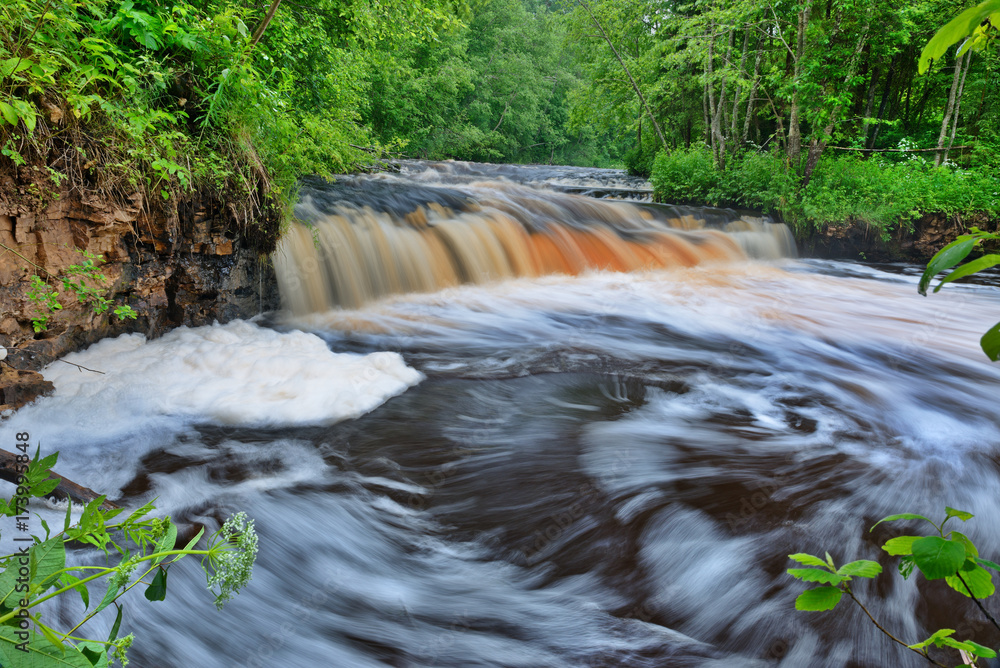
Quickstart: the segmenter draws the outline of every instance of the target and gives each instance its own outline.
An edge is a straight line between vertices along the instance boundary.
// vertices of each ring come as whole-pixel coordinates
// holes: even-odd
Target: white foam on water
[[[228,324],[193,328],[181,327],[152,342],[137,333],[99,342],[84,351],[65,356],[65,361],[105,372],[99,376],[66,364],[53,363],[44,369],[42,374],[56,386],[53,402],[77,402],[96,411],[115,407],[127,392],[141,415],[181,416],[195,420],[235,426],[288,426],[335,422],[363,415],[423,379],[419,372],[407,366],[397,353],[381,352],[364,355],[331,352],[320,338],[299,331],[280,333],[242,320]]]

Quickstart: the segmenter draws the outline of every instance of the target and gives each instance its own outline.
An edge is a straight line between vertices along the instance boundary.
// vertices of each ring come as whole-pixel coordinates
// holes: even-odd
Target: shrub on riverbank
[[[820,162],[807,185],[799,186],[797,177],[788,171],[782,158],[767,154],[745,153],[731,160],[725,172],[714,169],[711,152],[704,146],[657,155],[651,179],[657,201],[677,203],[693,203],[751,208],[778,214],[800,234],[829,225],[860,223],[870,225],[886,236],[891,230],[910,227],[913,220],[923,214],[936,213],[965,216],[984,213],[992,217],[1000,216],[1000,184],[989,167],[981,166],[973,169],[935,168],[921,158],[894,163],[877,156],[865,159],[851,155],[825,157]]]

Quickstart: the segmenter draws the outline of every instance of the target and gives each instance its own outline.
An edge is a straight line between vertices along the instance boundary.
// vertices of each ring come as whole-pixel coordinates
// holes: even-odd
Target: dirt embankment
[[[900,230],[891,234],[888,239],[882,239],[878,231],[861,223],[832,226],[814,232],[808,236],[798,240],[799,249],[802,256],[834,259],[861,259],[880,262],[913,262],[923,264],[945,245],[974,226],[990,231],[997,231],[1000,221],[990,220],[986,216],[966,218],[941,214],[928,214],[916,220],[912,231]]]
[[[0,410],[20,406],[53,388],[35,371],[55,359],[105,337],[136,331],[153,338],[179,325],[195,326],[246,317],[278,307],[273,270],[265,256],[277,239],[277,218],[260,223],[234,220],[234,208],[225,205],[217,195],[189,194],[151,208],[138,194],[122,203],[65,185],[44,206],[21,184],[8,180],[0,184],[0,344],[8,349],[0,371]],[[106,279],[107,299],[133,307],[138,319],[121,320],[108,312],[99,314],[62,288],[61,280],[73,266],[83,263],[85,250],[104,257],[100,269]],[[56,291],[63,309],[50,312],[29,298],[32,277],[37,275]],[[47,331],[35,332],[31,320],[40,314],[49,315]]]

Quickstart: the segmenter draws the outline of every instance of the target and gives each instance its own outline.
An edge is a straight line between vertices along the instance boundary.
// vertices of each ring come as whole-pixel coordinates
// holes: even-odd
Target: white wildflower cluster
[[[214,536],[209,548],[211,552],[209,556],[212,572],[208,577],[208,587],[216,596],[216,606],[220,609],[241,588],[248,584],[252,576],[252,570],[258,549],[258,539],[254,526],[254,521],[247,518],[245,513],[241,512],[228,519]]]

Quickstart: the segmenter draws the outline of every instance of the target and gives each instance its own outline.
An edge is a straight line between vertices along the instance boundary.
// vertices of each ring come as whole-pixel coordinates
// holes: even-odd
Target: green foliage
[[[965,522],[975,517],[969,512],[945,507],[945,517],[938,523],[924,516],[911,513],[894,514],[879,520],[870,530],[885,522],[918,520],[930,524],[938,534],[929,536],[906,535],[887,540],[882,549],[890,555],[901,557],[900,572],[906,579],[915,567],[929,580],[943,579],[948,586],[967,597],[974,598],[982,611],[999,630],[997,623],[977,600],[991,596],[996,591],[988,567],[1000,572],[1000,565],[981,559],[977,548],[969,537],[957,530],[945,531],[946,525],[953,517]],[[972,641],[953,639],[954,629],[940,629],[925,640],[914,644],[906,644],[879,625],[850,588],[851,575],[874,579],[883,569],[877,562],[865,560],[854,561],[837,568],[828,552],[825,560],[805,553],[788,555],[793,560],[809,568],[788,568],[787,573],[802,581],[823,585],[804,591],[796,600],[795,609],[806,611],[826,611],[834,608],[845,594],[861,607],[883,633],[893,641],[921,655],[937,666],[947,666],[928,656],[927,648],[932,645],[957,649],[982,658],[996,658],[996,651]]]
[[[658,201],[746,207],[778,214],[800,232],[855,222],[866,224],[886,237],[892,229],[907,228],[917,216],[930,213],[953,214],[982,212],[992,216],[1000,215],[1000,200],[996,199],[997,183],[990,169],[962,170],[948,167],[936,168],[922,161],[893,163],[876,158],[864,160],[854,156],[833,156],[822,158],[805,188],[798,186],[799,179],[786,168],[781,157],[759,153],[746,153],[731,159],[725,171],[716,170],[708,147],[697,146],[689,150],[681,149],[657,155],[651,179]]]
[[[99,315],[108,311],[113,303],[105,296],[109,289],[106,284],[106,279],[97,265],[104,262],[103,256],[86,251],[78,251],[85,257],[82,263],[68,266],[61,281],[64,292],[74,294],[80,304],[89,305],[94,313]],[[27,296],[35,305],[35,314],[32,320],[33,329],[36,333],[46,331],[51,314],[63,308],[58,291],[52,289],[42,278],[36,274],[31,276],[31,287]],[[137,318],[136,312],[129,305],[117,305],[112,312],[120,320]]]
[[[181,549],[176,549],[177,527],[169,518],[152,517],[153,505],[149,502],[116,522],[124,509],[105,509],[103,495],[86,504],[77,522],[72,522],[73,504],[69,502],[62,531],[53,534],[44,520],[45,538],[33,536],[34,543],[20,552],[0,557],[0,660],[7,668],[40,668],[70,666],[82,668],[105,667],[117,659],[124,667],[128,662],[126,652],[135,638],[131,635],[119,637],[123,608],[119,600],[131,589],[143,583],[146,597],[150,602],[166,599],[168,568],[187,555],[200,555],[208,586],[219,608],[249,582],[257,549],[257,536],[252,522],[241,512],[226,521],[201,550],[197,548],[203,529]],[[55,453],[39,461],[38,452],[29,465],[27,454],[18,455],[18,463],[26,466],[26,472],[20,475],[17,496],[0,506],[0,513],[9,516],[26,514],[27,498],[46,496],[59,484],[57,479],[48,479],[59,454]],[[68,631],[60,630],[37,610],[40,604],[75,591],[89,611]],[[112,548],[117,556],[117,565],[93,566],[67,564],[67,543],[89,544],[109,555]],[[118,613],[108,640],[89,639],[74,634],[79,627],[113,604]],[[92,608],[91,586],[103,579],[107,584],[102,599]],[[20,442],[17,449],[25,451],[28,444]]]
[[[959,53],[969,49],[982,50],[1000,27],[1000,0],[988,0],[964,11],[939,30],[925,46],[920,56],[919,71],[923,75],[927,70],[931,61],[939,58],[944,55],[950,46],[961,40],[967,40],[959,49]]]
[[[984,241],[1000,241],[1000,234],[984,232],[973,226],[969,234],[961,235],[936,253],[928,263],[918,285],[918,292],[926,297],[926,291],[932,279],[938,274],[954,267],[964,260],[976,247],[981,246]],[[961,265],[942,278],[934,289],[935,293],[948,283],[1000,264],[1000,255],[991,253]],[[985,354],[994,362],[1000,360],[1000,323],[996,323],[981,337],[980,344]]]

